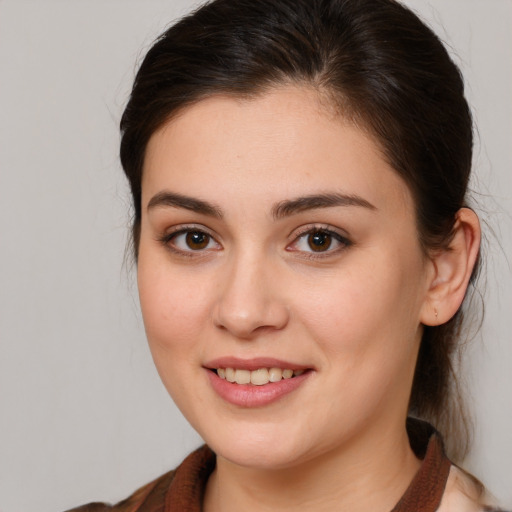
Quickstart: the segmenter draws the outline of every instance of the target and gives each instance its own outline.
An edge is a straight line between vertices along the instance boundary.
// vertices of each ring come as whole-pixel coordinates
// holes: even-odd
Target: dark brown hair
[[[392,166],[408,185],[415,200],[419,239],[426,252],[447,247],[451,239],[456,213],[465,204],[472,157],[472,123],[460,73],[437,36],[408,9],[394,0],[216,0],[206,4],[167,30],[147,53],[137,74],[131,95],[121,120],[121,162],[130,183],[134,205],[133,238],[136,257],[141,217],[141,181],[145,150],[149,139],[156,130],[185,107],[211,95],[228,94],[240,97],[252,97],[283,83],[313,86],[328,98],[342,116],[354,122],[372,134]],[[462,310],[451,321],[438,327],[425,327],[410,400],[410,413],[432,421],[447,437],[458,423],[449,413],[454,387],[452,361],[462,326]],[[465,443],[462,435],[458,440],[459,447]]]

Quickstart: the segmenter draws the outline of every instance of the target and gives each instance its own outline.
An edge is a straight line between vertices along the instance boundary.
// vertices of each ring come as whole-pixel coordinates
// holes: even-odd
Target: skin
[[[403,493],[420,465],[411,450],[404,427],[416,358],[424,324],[442,322],[449,309],[439,296],[461,303],[469,270],[454,272],[454,264],[459,261],[452,253],[439,263],[424,254],[418,242],[412,197],[405,183],[388,164],[370,136],[332,113],[309,88],[280,87],[248,101],[215,95],[186,109],[153,134],[147,148],[142,181],[142,216],[138,266],[138,284],[144,320],[151,351],[162,380],[181,411],[217,454],[217,467],[209,481],[205,499],[205,511],[309,509],[390,510]],[[224,401],[212,388],[204,364],[225,355],[241,358],[273,357],[312,369],[297,390],[263,407],[240,407]],[[356,196],[367,203],[296,209],[276,217],[276,206],[305,196],[332,193]],[[209,202],[215,211],[194,210],[153,199],[166,192]],[[304,230],[331,230],[341,237],[324,252],[313,252]],[[190,249],[182,230],[207,232],[207,245],[201,249]],[[467,260],[467,222],[461,218],[461,253]],[[459,277],[458,298],[447,288],[455,275]]]

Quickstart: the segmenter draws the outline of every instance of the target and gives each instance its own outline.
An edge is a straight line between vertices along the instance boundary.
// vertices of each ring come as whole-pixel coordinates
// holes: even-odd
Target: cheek
[[[392,252],[388,254],[382,254],[377,258],[359,259],[357,265],[350,265],[350,270],[344,270],[331,276],[327,275],[313,281],[306,287],[295,293],[297,315],[310,333],[330,353],[349,355],[350,361],[369,356],[373,351],[377,358],[384,352],[388,352],[398,345],[413,342],[419,323],[419,314],[420,294],[417,285],[418,269],[414,261],[403,261],[398,266]],[[308,293],[303,292],[309,287]]]
[[[208,295],[201,280],[184,272],[170,272],[169,267],[140,258],[138,269],[138,287],[144,324],[151,349],[156,355],[156,350],[170,350],[175,351],[190,345],[197,337],[197,333],[202,330],[209,316],[207,300]]]
[[[138,283],[140,300],[145,329],[150,349],[156,368],[165,387],[182,412],[189,410],[190,394],[194,394],[193,403],[201,404],[203,399],[190,386],[190,382],[194,382],[200,369],[201,347],[197,344],[204,336],[204,329],[209,317],[208,308],[204,301],[205,293],[197,288],[198,283],[191,283],[190,276],[186,277],[181,273],[172,274],[166,264],[159,268],[157,264],[146,264],[145,258],[139,258]]]

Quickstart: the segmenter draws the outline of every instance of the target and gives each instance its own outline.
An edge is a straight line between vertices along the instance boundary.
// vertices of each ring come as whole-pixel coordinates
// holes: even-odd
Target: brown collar
[[[444,492],[450,471],[451,463],[445,454],[442,441],[436,430],[428,423],[410,418],[407,419],[407,428],[411,446],[417,457],[423,460],[421,466],[404,494],[391,512],[410,512],[414,511],[433,512],[438,509]]]
[[[409,419],[407,425],[411,445],[416,455],[424,461],[405,493],[391,512],[435,512],[441,501],[449,474],[451,463],[444,453],[443,444],[436,430],[425,422]],[[151,499],[151,494],[137,512],[201,512],[204,492],[208,478],[215,466],[215,455],[208,447],[203,446],[187,457],[174,473],[174,477],[165,494],[165,504],[160,496],[160,507],[151,508],[149,501],[153,501],[153,507],[157,504]]]
[[[188,456],[179,467],[141,488],[128,498],[114,506],[110,506],[103,503],[91,503],[67,512],[201,512],[207,480],[215,467],[215,455],[207,446],[203,446]],[[439,507],[449,475],[451,464],[444,452],[443,445],[438,433],[428,423],[408,418],[407,427],[411,446],[417,457],[424,461],[406,491],[391,512],[435,512]]]

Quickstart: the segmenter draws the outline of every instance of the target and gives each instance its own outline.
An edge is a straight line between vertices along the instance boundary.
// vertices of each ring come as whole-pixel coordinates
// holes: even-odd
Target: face
[[[406,185],[385,160],[374,140],[321,105],[315,92],[305,88],[282,87],[250,100],[214,96],[188,108],[153,135],[147,147],[142,186],[142,217],[138,267],[138,282],[143,315],[152,354],[163,382],[184,415],[218,455],[237,464],[254,467],[286,467],[319,457],[362,447],[374,449],[383,430],[403,427],[421,332],[420,318],[429,284],[429,267],[418,243],[412,198]]]

